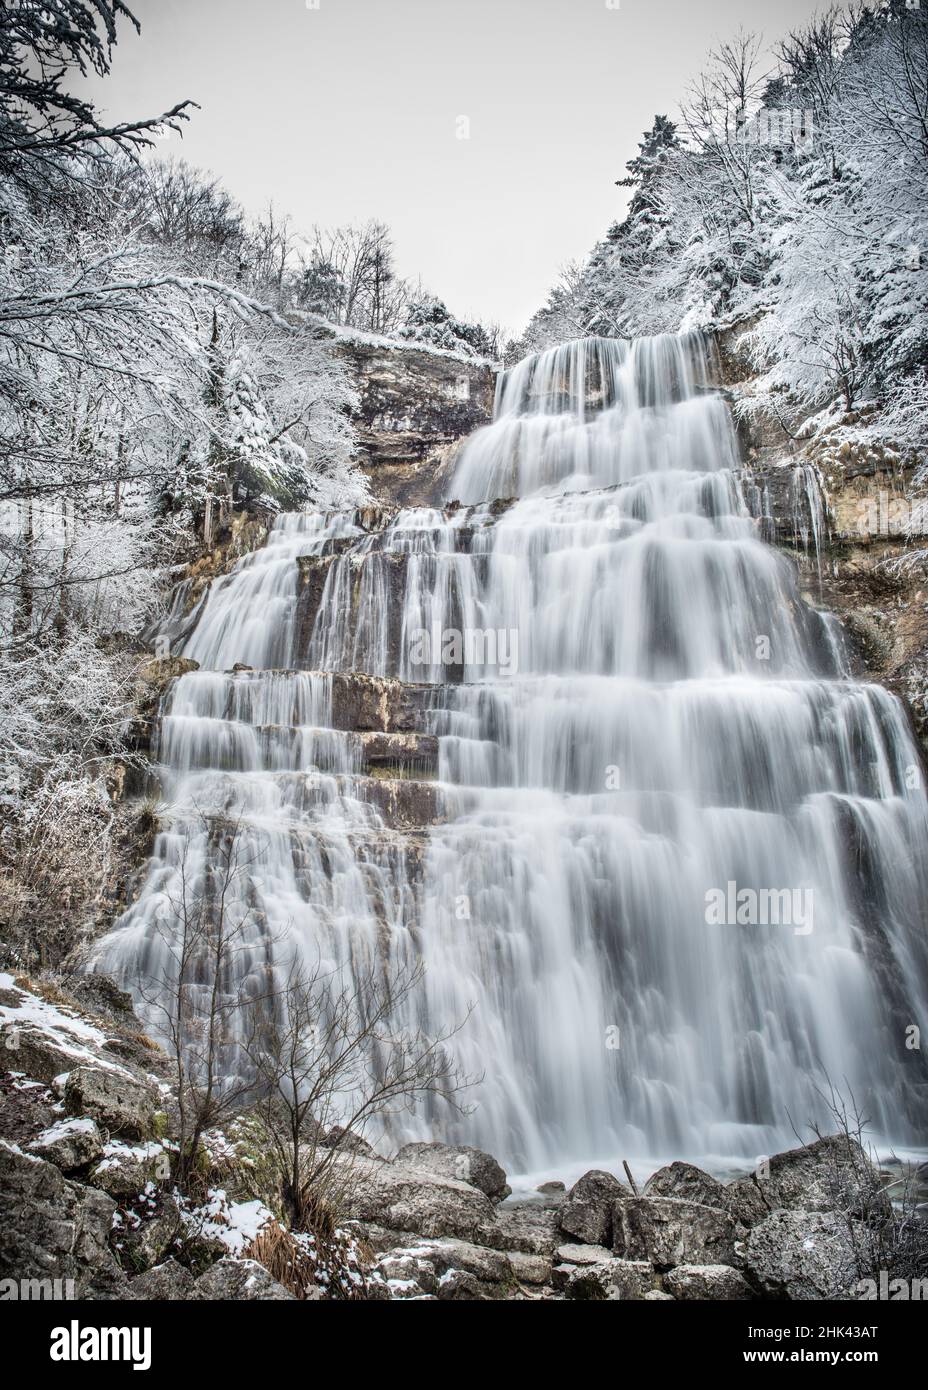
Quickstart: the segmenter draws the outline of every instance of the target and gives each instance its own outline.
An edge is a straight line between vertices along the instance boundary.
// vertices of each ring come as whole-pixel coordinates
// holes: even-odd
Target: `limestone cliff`
[[[492,419],[497,364],[371,336],[329,331],[333,351],[348,366],[360,399],[353,420],[361,448],[360,462],[377,499],[405,506],[430,505],[441,500],[443,485],[453,469],[453,460],[461,439]]]

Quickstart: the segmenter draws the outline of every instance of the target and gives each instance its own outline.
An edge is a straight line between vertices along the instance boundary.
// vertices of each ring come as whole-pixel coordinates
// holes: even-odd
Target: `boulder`
[[[409,1143],[396,1154],[395,1164],[467,1183],[477,1188],[493,1201],[501,1201],[512,1192],[507,1183],[505,1171],[492,1156],[478,1149],[467,1146],[454,1146],[436,1143]]]
[[[739,1225],[749,1228],[765,1218],[770,1212],[761,1187],[753,1175],[733,1181],[723,1187],[723,1206]]]
[[[462,1270],[484,1284],[492,1285],[509,1283],[513,1276],[513,1267],[510,1257],[505,1253],[460,1240],[444,1239],[431,1242],[422,1242],[413,1247],[413,1253],[428,1260],[439,1277],[453,1270]]]
[[[472,1241],[480,1229],[492,1221],[495,1209],[489,1198],[476,1186],[434,1173],[429,1174],[402,1165],[358,1155],[347,1155],[337,1161],[346,1167],[345,1215],[347,1219],[375,1222],[392,1230],[410,1232],[429,1237],[452,1236]]]
[[[664,1277],[665,1288],[676,1299],[682,1301],[708,1300],[713,1301],[744,1301],[753,1298],[754,1294],[741,1273],[727,1265],[706,1265],[684,1264],[669,1271]]]
[[[481,1224],[475,1237],[479,1242],[494,1249],[508,1252],[517,1251],[549,1258],[562,1239],[558,1224],[558,1210],[532,1202],[514,1206],[498,1208],[491,1221]]]
[[[486,1300],[487,1296],[474,1276],[462,1270],[449,1270],[439,1281],[436,1297],[440,1301],[479,1301]]]
[[[324,1147],[334,1148],[344,1151],[373,1156],[375,1152],[372,1146],[367,1140],[342,1126],[332,1126],[319,1141]]]
[[[570,1190],[565,1201],[559,1208],[559,1222],[561,1230],[581,1242],[593,1245],[611,1245],[613,1233],[613,1215],[616,1204],[632,1194],[613,1174],[599,1170],[591,1170],[582,1176]]]
[[[516,1283],[535,1285],[546,1285],[551,1282],[552,1274],[552,1260],[544,1256],[531,1254],[520,1251],[509,1251],[508,1256]]]
[[[647,1260],[656,1267],[665,1269],[682,1264],[732,1264],[736,1262],[735,1244],[736,1228],[732,1218],[724,1210],[677,1198],[633,1197],[615,1204],[615,1226],[613,1247],[616,1254],[628,1260]]]
[[[67,1111],[73,1115],[87,1115],[111,1132],[125,1137],[141,1139],[153,1137],[159,1096],[154,1084],[144,1082],[122,1069],[105,1069],[83,1064],[70,1072],[64,1087],[64,1101]]]
[[[133,999],[130,993],[122,989],[112,977],[102,973],[91,973],[77,977],[70,982],[69,988],[75,998],[96,1013],[106,1013],[114,1015],[123,1022],[138,1025],[134,1015]]]
[[[131,1299],[165,1301],[186,1301],[193,1295],[195,1284],[194,1276],[185,1268],[172,1259],[168,1259],[130,1280],[126,1296]]]
[[[64,1172],[82,1168],[94,1162],[102,1155],[104,1147],[103,1138],[95,1122],[88,1118],[75,1118],[57,1122],[38,1135],[29,1145],[29,1151],[52,1163]]]
[[[419,1297],[424,1294],[437,1294],[439,1282],[435,1267],[430,1260],[409,1250],[402,1250],[383,1255],[374,1267],[373,1273],[380,1276],[387,1284],[394,1298]]]
[[[567,1243],[557,1247],[554,1253],[554,1258],[558,1263],[576,1265],[592,1265],[610,1260],[613,1256],[613,1251],[603,1246]]]
[[[101,1160],[90,1169],[87,1181],[116,1198],[128,1197],[141,1192],[150,1183],[162,1183],[170,1176],[171,1166],[169,1153],[160,1142],[152,1140],[135,1146],[112,1141],[106,1145]]]
[[[240,1301],[282,1301],[295,1300],[295,1296],[281,1284],[276,1281],[264,1266],[252,1260],[226,1257],[221,1259],[195,1282],[192,1298],[203,1301],[225,1300]]]
[[[113,1239],[119,1247],[123,1265],[143,1272],[164,1260],[174,1241],[183,1233],[183,1222],[180,1210],[174,1198],[167,1192],[143,1193],[128,1211],[117,1213],[117,1219],[122,1218]]]
[[[0,1071],[0,1133],[7,1141],[25,1148],[40,1134],[57,1123],[60,1112],[54,1103],[54,1097],[45,1085],[27,1079],[15,1073]]]
[[[832,1212],[802,1212],[782,1209],[772,1213],[749,1232],[743,1243],[742,1265],[746,1278],[767,1297],[800,1301],[845,1298],[860,1276],[854,1248],[866,1255],[868,1233],[863,1226],[854,1227],[845,1219]]]
[[[0,1047],[18,1072],[24,1073],[28,1077],[49,1084],[57,1077],[69,1071],[87,1052],[77,1053],[75,1049],[66,1039],[57,1037],[37,1026],[13,1024],[9,1022],[0,1027]]]
[[[686,1162],[675,1162],[656,1171],[645,1184],[642,1195],[650,1197],[673,1197],[714,1207],[724,1207],[724,1186],[710,1175],[697,1167]]]
[[[110,1248],[109,1238],[115,1204],[104,1192],[68,1181],[54,1164],[0,1140],[0,1276],[19,1279],[74,1280],[74,1297],[83,1298],[124,1284],[124,1277]]]
[[[824,1137],[810,1144],[770,1157],[768,1176],[756,1174],[744,1181],[754,1184],[768,1212],[780,1209],[804,1211],[825,1211],[844,1210],[860,1216],[877,1213],[889,1214],[889,1198],[883,1192],[879,1171],[870,1161],[857,1141],[843,1133]]]
[[[555,1288],[560,1289],[568,1301],[622,1301],[643,1299],[653,1286],[654,1272],[647,1261],[628,1261],[610,1257],[606,1260],[588,1264],[555,1266],[553,1274]]]

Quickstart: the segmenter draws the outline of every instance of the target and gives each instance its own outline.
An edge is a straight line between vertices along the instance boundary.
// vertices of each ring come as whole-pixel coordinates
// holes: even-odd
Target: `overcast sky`
[[[117,118],[154,115],[185,97],[200,102],[182,140],[174,135],[158,147],[218,173],[249,211],[258,212],[270,200],[303,228],[377,217],[392,226],[401,273],[421,279],[460,315],[500,320],[508,329],[520,329],[545,297],[562,263],[583,256],[624,208],[624,191],[613,186],[656,112],[671,114],[712,44],[743,26],[762,31],[770,46],[790,26],[822,7],[807,0],[384,0],[127,0],[143,26],[140,38],[123,23],[110,77],[90,84],[100,105]]]

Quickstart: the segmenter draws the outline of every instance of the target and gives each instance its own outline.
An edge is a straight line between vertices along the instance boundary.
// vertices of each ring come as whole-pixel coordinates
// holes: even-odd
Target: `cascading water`
[[[464,506],[401,512],[377,533],[347,515],[281,517],[267,545],[214,586],[183,649],[202,666],[177,680],[164,701],[158,758],[170,812],[140,898],[101,946],[95,962],[132,984],[141,972],[156,976],[182,874],[207,875],[218,819],[240,823],[248,945],[226,987],[239,992],[294,951],[318,955],[352,970],[384,949],[397,960],[421,952],[426,978],[395,1024],[437,1034],[467,1019],[453,1045],[464,1071],[483,1074],[473,1115],[453,1123],[437,1108],[392,1137],[442,1136],[485,1146],[518,1171],[656,1155],[722,1164],[787,1147],[809,1119],[828,1125],[822,1090],[853,1090],[881,1140],[915,1146],[925,1133],[928,1077],[908,1029],[925,1021],[928,960],[922,921],[928,817],[919,759],[901,704],[882,688],[849,679],[834,622],[801,604],[791,562],[759,540],[740,491],[734,430],[700,335],[634,341],[584,340],[527,359],[499,380],[495,420],[465,446],[451,492]],[[330,674],[341,669],[429,682],[444,812],[413,868],[404,831],[389,826],[360,768],[357,736],[332,729]],[[299,624],[299,557],[331,557],[310,633]]]

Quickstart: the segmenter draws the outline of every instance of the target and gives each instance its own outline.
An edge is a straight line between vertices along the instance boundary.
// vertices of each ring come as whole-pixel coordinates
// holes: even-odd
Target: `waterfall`
[[[380,954],[425,962],[424,984],[395,1023],[437,1034],[464,1020],[453,1046],[464,1070],[482,1074],[470,1116],[452,1118],[441,1108],[395,1121],[390,1139],[433,1136],[482,1145],[518,1172],[655,1155],[720,1165],[787,1148],[810,1119],[828,1127],[828,1084],[855,1095],[881,1142],[913,1146],[925,1132],[928,1077],[911,1029],[925,1023],[928,964],[921,906],[926,900],[928,817],[921,760],[900,701],[880,687],[851,680],[836,623],[800,602],[793,563],[760,539],[741,492],[735,433],[701,334],[631,341],[587,339],[532,356],[499,377],[494,421],[465,444],[445,509],[408,509],[373,521],[357,513],[280,516],[266,545],[213,585],[181,650],[201,666],[175,681],[164,698],[156,756],[166,814],[141,895],[98,948],[94,962],[132,987],[160,975],[183,881],[207,878],[223,825],[238,825],[244,946],[223,988],[244,1000],[301,952],[354,971]],[[391,816],[383,782],[364,772],[361,737],[333,716],[333,680],[345,670],[428,685],[421,728],[438,739],[437,813],[416,830]],[[312,612],[306,609],[307,573],[319,584]]]

